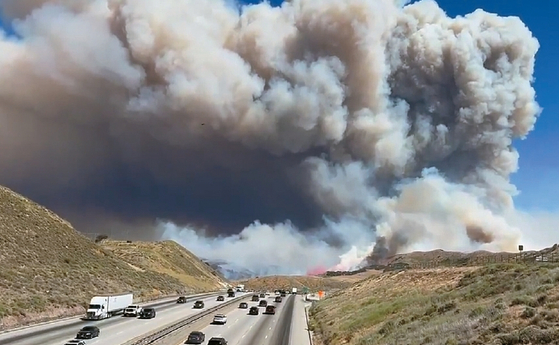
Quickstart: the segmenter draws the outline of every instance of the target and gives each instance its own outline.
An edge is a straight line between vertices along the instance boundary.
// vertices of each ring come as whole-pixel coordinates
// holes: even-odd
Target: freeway
[[[159,306],[155,306],[157,314],[154,319],[143,320],[131,317],[116,316],[112,318],[98,321],[83,321],[69,325],[65,327],[55,327],[51,330],[47,329],[39,332],[30,331],[29,329],[0,335],[0,345],[8,344],[13,345],[34,345],[38,344],[47,345],[60,345],[73,338],[80,328],[87,325],[95,325],[99,327],[101,332],[100,337],[92,340],[86,341],[87,345],[98,345],[105,344],[118,345],[146,333],[151,332],[161,327],[185,317],[191,316],[204,310],[192,308],[194,300],[184,304],[177,304],[173,301],[168,302]],[[216,299],[217,292],[213,297],[199,298],[205,301],[205,308],[210,308],[224,302],[217,302]],[[16,334],[19,332],[25,332],[28,334]]]
[[[271,315],[263,314],[264,308],[260,307],[260,315],[248,315],[248,309],[235,309],[226,313],[228,320],[225,325],[208,325],[199,330],[206,334],[206,343],[212,337],[222,337],[226,339],[229,345],[289,345],[290,331],[293,312],[294,308],[295,296],[288,296],[280,303],[273,302],[273,299],[268,299],[268,305],[276,305],[276,315]],[[248,307],[257,306],[259,303],[250,301]],[[184,339],[179,343],[174,343],[173,345],[184,344]]]

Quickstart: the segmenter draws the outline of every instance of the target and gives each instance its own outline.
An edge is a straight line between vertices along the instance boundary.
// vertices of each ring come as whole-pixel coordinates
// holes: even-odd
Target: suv
[[[181,296],[177,299],[177,303],[181,303],[179,304],[185,303],[187,302],[187,298],[185,296]]]
[[[100,332],[99,328],[95,326],[85,326],[77,333],[76,338],[79,339],[91,339],[99,336]]]
[[[275,314],[276,307],[272,305],[268,305],[270,306],[267,306],[265,310],[265,314],[273,314],[271,315]]]
[[[282,302],[282,298],[279,296],[278,295],[275,299],[276,304],[277,303],[281,303]]]
[[[218,296],[217,299],[217,301],[224,301],[225,300],[224,296]]]
[[[202,332],[198,331],[194,331],[190,333],[187,339],[184,344],[203,344],[205,340],[205,334]]]
[[[207,345],[228,345],[228,343],[226,339],[221,337],[212,337],[209,341]]]
[[[259,296],[257,295],[253,295],[252,297],[252,301],[258,302],[259,300]]]
[[[265,293],[261,293],[259,297],[262,298],[266,298],[266,294]]]
[[[248,303],[244,302],[242,302],[239,304],[239,308],[242,309],[247,309],[248,307]]]
[[[262,300],[259,302],[259,306],[261,307],[265,307],[267,306],[267,302],[266,300]]]
[[[249,311],[249,315],[257,315],[259,314],[259,310],[258,307],[252,306],[254,307],[251,307]]]
[[[204,302],[201,300],[199,300],[195,302],[193,308],[198,309],[203,309],[205,306]]]
[[[155,317],[156,316],[156,312],[154,308],[145,308],[140,312],[139,317],[143,319],[150,319]]]
[[[143,308],[138,305],[130,305],[126,307],[123,313],[123,316],[133,316],[135,317],[139,315]]]

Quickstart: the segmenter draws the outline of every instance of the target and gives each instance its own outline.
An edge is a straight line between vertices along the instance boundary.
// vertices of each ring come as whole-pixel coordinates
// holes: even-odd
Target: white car
[[[64,344],[66,345],[86,345],[85,341],[81,340],[73,339],[75,340],[69,340],[69,341]]]
[[[125,315],[123,316],[134,316],[134,317],[138,316],[141,312],[142,311],[142,307],[138,305],[130,305],[126,307],[123,314]]]
[[[216,314],[213,319],[213,324],[226,324],[227,320],[227,316],[222,314]]]

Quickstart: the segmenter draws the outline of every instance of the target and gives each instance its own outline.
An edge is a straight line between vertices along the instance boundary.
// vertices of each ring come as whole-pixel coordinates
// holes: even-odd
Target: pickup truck
[[[126,316],[131,316],[135,317],[139,315],[141,313],[142,309],[142,307],[138,305],[130,305],[126,307],[124,311],[123,316],[128,317]]]

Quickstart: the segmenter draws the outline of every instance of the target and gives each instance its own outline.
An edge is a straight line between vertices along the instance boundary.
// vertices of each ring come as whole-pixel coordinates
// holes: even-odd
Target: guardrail
[[[311,331],[310,326],[308,311],[308,307],[306,306],[304,306],[305,317],[307,325],[307,327],[306,327],[309,339],[309,344],[314,345],[313,336],[313,331]]]
[[[250,296],[246,293],[245,295],[234,298],[224,303],[214,307],[208,309],[182,320],[158,330],[146,336],[142,336],[125,343],[125,345],[146,345],[151,344],[181,329],[198,320],[223,308],[244,299],[248,298]]]

